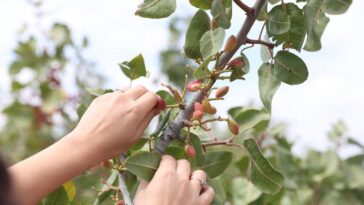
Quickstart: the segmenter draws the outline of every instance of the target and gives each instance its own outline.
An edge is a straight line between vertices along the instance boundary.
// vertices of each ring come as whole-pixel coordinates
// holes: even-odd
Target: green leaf
[[[77,105],[77,113],[80,120],[81,118],[87,109],[87,106],[83,103],[81,103]]]
[[[238,177],[234,179],[233,179],[231,187],[232,199],[233,204],[242,205],[247,205],[252,202],[258,199],[262,193],[258,189],[254,187],[252,183],[245,178],[243,177]]]
[[[264,62],[268,62],[272,57],[271,55],[272,55],[268,47],[264,45],[261,45],[260,48],[260,56],[262,61]],[[267,42],[271,43],[271,42],[267,34],[264,34],[263,36],[263,40]]]
[[[324,31],[330,19],[326,16],[324,12],[322,12],[323,2],[325,0],[311,0],[304,6],[303,11],[304,11],[304,15],[307,27],[307,37],[306,42],[304,48],[307,51],[317,51],[321,49],[321,38]]]
[[[200,50],[200,42],[201,38],[204,34],[204,33],[208,31],[210,27],[210,21],[209,17],[205,11],[203,10],[198,10],[191,20],[186,33],[184,48],[185,55],[190,58],[195,59],[202,58],[202,56]]]
[[[176,9],[176,0],[144,0],[143,4],[141,4],[135,14],[146,18],[164,18],[170,16]]]
[[[208,176],[212,178],[216,177],[223,173],[225,170],[229,165],[232,159],[232,154],[231,152],[223,151],[214,151],[212,152],[208,152],[205,156],[205,160],[203,164],[200,168],[205,171]]]
[[[145,76],[146,76],[146,70],[143,56],[140,54],[134,58],[129,62],[125,61],[125,62],[119,64],[120,67],[122,71],[129,79],[134,80],[140,77]]]
[[[71,181],[69,181],[63,184],[63,186],[64,188],[67,193],[68,199],[70,202],[73,201],[74,197],[75,198],[76,193],[76,189],[75,184]]]
[[[175,98],[168,92],[164,90],[161,90],[157,92],[157,96],[158,94],[166,103],[168,105],[176,104],[177,102]]]
[[[267,113],[263,111],[255,109],[248,109],[239,113],[236,118],[236,121],[239,125],[240,132],[243,132],[258,125],[262,122],[264,121],[268,121],[270,119],[270,115]]]
[[[93,205],[97,205],[101,203],[110,197],[114,192],[111,188],[110,190],[109,187],[105,184],[103,184],[101,188],[98,189],[102,190],[106,190],[101,192],[97,195],[97,197],[94,202]],[[106,181],[107,184],[110,185],[115,185],[117,181],[118,177],[118,172],[116,170],[112,170],[110,175]]]
[[[158,167],[161,157],[159,153],[153,152],[137,151],[132,155],[125,160],[124,165],[127,170],[137,176],[147,181],[150,181],[154,175]]]
[[[272,65],[268,63],[263,63],[260,67],[258,71],[259,79],[259,86],[260,98],[263,104],[268,112],[271,113],[271,109],[272,99],[277,90],[280,86],[281,82],[273,75],[272,70]]]
[[[218,29],[208,31],[201,37],[200,46],[200,50],[203,57],[205,59],[218,53],[220,49],[223,44],[225,34],[225,30],[222,28],[216,28]]]
[[[194,77],[199,79],[203,79],[204,78],[209,74],[211,73],[209,69],[208,70],[208,65],[211,60],[213,56],[209,56],[211,57],[206,58],[199,66],[194,72]]]
[[[211,205],[224,205],[226,200],[226,194],[224,189],[221,184],[220,184],[218,180],[214,179],[212,179],[209,177],[207,177],[207,184],[212,187],[215,193],[215,196]]]
[[[128,149],[128,153],[132,153],[143,148],[145,144],[149,141],[149,139],[145,137],[143,137],[139,139],[140,140]]]
[[[185,153],[184,148],[182,145],[178,145],[171,143],[173,144],[171,144],[167,147],[165,152],[166,154],[171,156],[177,160],[181,159],[185,159],[186,157]]]
[[[290,85],[294,85],[302,83],[306,80],[308,76],[308,72],[307,67],[303,60],[294,54],[287,51],[279,51],[274,58],[274,60],[273,73],[276,78],[285,83]]]
[[[245,109],[243,107],[239,106],[235,107],[233,107],[228,110],[228,114],[233,118],[236,120],[236,118],[240,112],[241,112]]]
[[[268,33],[273,35],[277,35],[282,34],[288,31],[289,31],[290,25],[291,24],[289,16],[284,12],[281,5],[277,5],[273,9],[272,8],[268,14],[267,29]]]
[[[339,15],[344,13],[348,10],[352,3],[352,0],[324,0],[323,7],[324,8],[322,8],[325,13],[335,15]]]
[[[224,4],[223,3],[221,0],[213,0],[211,9],[211,13],[214,18],[217,22],[219,26],[225,29],[227,29],[229,28],[231,24],[230,23],[230,18],[227,16]]]
[[[190,144],[195,148],[196,154],[196,165],[198,166],[202,166],[204,162],[204,156],[202,147],[200,139],[198,136],[192,133],[190,133]]]
[[[60,186],[59,188],[50,194],[44,199],[43,200],[43,205],[68,205],[69,201],[68,198],[67,191],[66,191],[64,186]]]
[[[347,140],[348,143],[354,145],[355,145],[360,148],[363,149],[364,149],[364,145],[363,145],[358,141],[355,139],[351,137],[350,136]]]
[[[244,53],[241,53],[241,58],[243,59],[244,65],[242,68],[232,68],[233,70],[230,76],[230,82],[234,81],[241,78],[242,76],[247,74],[248,72],[249,74],[250,68],[250,64],[248,59]]]
[[[260,21],[264,21],[268,19],[269,17],[268,18],[267,8],[267,4],[265,4],[261,9],[257,17],[257,20]]]
[[[235,164],[239,171],[241,175],[245,175],[249,166],[250,159],[248,158],[250,157],[244,156],[240,158],[240,160],[235,163]]]
[[[171,113],[171,109],[169,109],[162,117],[159,121],[156,128],[154,132],[149,135],[152,137],[157,137],[162,130],[164,128],[168,121]]]
[[[281,0],[268,0],[271,5],[272,3],[272,5],[277,3]]]
[[[251,166],[251,180],[254,185],[261,191],[268,194],[275,194],[280,190],[283,185],[284,177],[281,173],[274,169],[269,162],[264,156],[260,150],[254,139],[248,139],[244,141],[244,146],[249,153],[251,157],[252,161]]]
[[[306,27],[303,12],[296,4],[292,3],[287,3],[286,5],[285,3],[286,10],[290,20],[290,26],[289,30],[281,35],[277,35],[273,36],[273,40],[275,40],[277,44],[281,44],[284,43],[284,47],[289,48],[293,48],[299,51],[301,50],[306,34]]]
[[[212,2],[214,0],[189,0],[190,4],[196,7],[197,8],[205,9],[206,10],[211,8]]]

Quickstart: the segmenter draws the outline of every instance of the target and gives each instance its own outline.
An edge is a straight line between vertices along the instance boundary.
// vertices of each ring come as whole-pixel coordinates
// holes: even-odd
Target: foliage
[[[118,157],[104,163],[109,166],[101,171],[105,179],[102,183],[82,178],[75,179],[73,183],[82,185],[75,197],[74,185],[70,182],[62,186],[43,200],[44,204],[51,204],[55,201],[60,204],[68,204],[84,200],[82,192],[93,186],[98,193],[94,193],[94,204],[109,203],[123,198],[116,186],[121,181],[125,182],[131,195],[134,195],[140,179],[150,180],[158,166],[160,159],[160,154],[167,153],[178,159],[188,159],[194,169],[203,169],[208,175],[208,184],[214,188],[216,195],[213,204],[217,205],[229,202],[236,204],[346,204],[359,204],[363,199],[364,182],[361,177],[364,173],[363,164],[363,145],[351,138],[345,137],[345,126],[338,124],[329,134],[331,140],[335,143],[336,147],[323,153],[311,150],[303,159],[292,154],[292,144],[287,139],[282,128],[269,126],[271,115],[273,97],[282,83],[294,85],[303,83],[308,77],[308,67],[298,55],[302,48],[307,51],[317,51],[321,49],[321,38],[329,20],[328,14],[335,15],[345,13],[351,5],[352,0],[312,0],[295,3],[272,0],[256,0],[255,7],[250,7],[238,0],[190,0],[191,6],[198,8],[187,27],[177,27],[175,23],[186,19],[173,19],[170,28],[172,38],[169,48],[161,53],[162,70],[177,87],[167,84],[166,89],[156,92],[166,101],[168,110],[159,116],[158,124],[153,132],[146,133],[141,140],[122,156],[123,160]],[[7,118],[6,131],[2,132],[0,139],[11,145],[8,153],[16,145],[25,147],[19,156],[13,156],[12,160],[17,160],[46,146],[71,129],[75,122],[74,113],[67,111],[68,106],[75,112],[76,104],[80,104],[77,111],[80,118],[92,99],[111,90],[88,90],[91,75],[96,79],[92,87],[99,83],[98,76],[90,72],[86,67],[91,65],[81,56],[83,47],[75,43],[71,35],[71,31],[66,25],[57,23],[47,31],[49,44],[39,48],[37,36],[32,36],[20,41],[15,51],[16,58],[9,68],[12,82],[12,101],[3,111]],[[228,96],[211,96],[222,88],[213,88],[215,81],[224,81],[232,85],[239,80],[244,80],[249,70],[256,71],[259,77],[259,92],[264,108],[237,107],[230,110],[227,117],[215,116],[216,109],[213,105],[213,100],[229,100]],[[141,17],[157,19],[170,16],[176,10],[176,0],[144,1],[135,13]],[[81,67],[85,71],[84,75],[78,75],[75,82],[78,93],[71,97],[65,94],[60,77],[74,60],[66,55],[66,49],[72,49],[77,59],[75,66]],[[131,81],[147,75],[147,68],[141,53],[134,58],[119,64],[121,70]],[[225,31],[231,27],[232,8],[236,3],[247,16],[237,36],[230,36],[229,39],[235,39],[235,43],[225,42]],[[259,69],[250,68],[249,58],[240,47],[245,44],[262,46],[262,64]],[[345,160],[341,159],[336,153],[343,144],[351,144],[360,148],[362,153]],[[214,130],[208,126],[215,122],[226,122],[231,133],[225,132],[216,139],[210,139],[207,133]],[[263,21],[262,31],[257,39],[251,39],[247,37],[251,28],[255,21]],[[18,77],[24,70],[34,73],[35,78],[26,83],[18,81]],[[167,132],[176,137],[163,147],[159,141]],[[190,144],[195,150],[195,156],[189,156],[183,148]],[[178,41],[186,30],[183,46],[183,55]],[[34,99],[29,101],[22,95],[27,92],[33,93]],[[62,119],[62,123],[56,124],[57,116]],[[264,30],[267,34],[267,38],[261,39]],[[100,169],[93,174],[98,178]],[[180,124],[178,129],[170,126]],[[85,203],[91,203],[88,197]]]

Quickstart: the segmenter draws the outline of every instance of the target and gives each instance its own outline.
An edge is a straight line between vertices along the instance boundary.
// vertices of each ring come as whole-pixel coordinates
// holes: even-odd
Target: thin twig
[[[264,29],[264,28],[266,25],[267,20],[266,22],[265,20],[261,28],[259,35],[258,40],[261,40]]]
[[[253,8],[252,8],[248,6],[240,0],[234,0],[235,4],[240,7],[243,11],[245,11],[248,15],[253,13],[254,12]]]
[[[257,39],[259,40],[248,39],[247,38],[246,43],[254,45],[255,44],[259,44],[267,46],[269,49],[273,49],[276,45],[276,44],[261,40]]]

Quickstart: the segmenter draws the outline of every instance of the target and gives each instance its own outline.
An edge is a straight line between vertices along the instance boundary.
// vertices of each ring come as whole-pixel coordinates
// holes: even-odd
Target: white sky
[[[304,84],[295,86],[282,85],[275,97],[273,103],[273,117],[275,122],[286,122],[288,126],[289,136],[296,141],[295,151],[300,152],[307,147],[322,149],[327,146],[326,135],[331,123],[335,122],[339,119],[343,119],[348,125],[351,135],[364,143],[364,131],[362,117],[364,113],[364,69],[362,65],[364,42],[362,38],[364,31],[364,25],[362,21],[363,1],[354,1],[348,13],[340,16],[330,16],[331,20],[322,39],[323,49],[319,52],[313,53],[303,52],[299,55],[305,60],[310,72],[309,78]],[[76,38],[88,35],[91,44],[86,55],[97,62],[100,69],[109,78],[108,85],[113,88],[128,84],[116,64],[122,61],[130,59],[140,53],[144,55],[147,66],[151,73],[151,78],[159,77],[160,73],[158,69],[158,54],[161,49],[165,48],[168,36],[166,28],[168,20],[150,20],[134,16],[134,12],[141,1],[131,0],[110,0],[106,1],[96,0],[81,0],[77,1],[67,0],[47,1],[49,10],[54,11],[52,15],[42,23],[47,24],[56,20],[67,23],[71,28]],[[33,11],[27,4],[25,0],[0,0],[0,106],[4,98],[3,93],[8,85],[8,80],[5,74],[5,70],[12,57],[11,52],[15,45],[15,38],[16,32],[24,22],[34,23]],[[260,64],[259,47],[248,51],[248,56],[251,62],[251,71],[245,82],[234,83],[233,88],[227,98],[229,103],[219,103],[223,111],[232,106],[245,104],[254,101],[259,107],[260,104],[257,82],[257,69]],[[194,10],[189,7],[185,1],[178,0],[178,8],[177,13],[184,15],[192,15]],[[233,20],[233,26],[226,34],[233,34],[237,31],[243,18],[244,14],[236,14]],[[261,26],[257,24],[249,37],[256,37]],[[149,80],[140,80],[139,83],[147,83]],[[240,12],[236,8],[235,13]]]

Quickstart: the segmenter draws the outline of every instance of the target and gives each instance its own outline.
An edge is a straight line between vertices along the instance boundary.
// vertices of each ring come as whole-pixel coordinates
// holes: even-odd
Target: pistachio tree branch
[[[118,186],[123,198],[124,204],[127,205],[133,205],[133,202],[131,198],[130,193],[128,190],[126,183],[126,176],[124,172],[123,171],[119,171],[118,174],[119,180],[119,184]],[[122,154],[120,157],[120,161],[122,162],[126,159],[125,154]]]
[[[164,153],[167,147],[172,141],[176,139],[180,139],[180,133],[181,129],[185,126],[184,122],[189,120],[194,110],[194,102],[201,102],[204,98],[213,85],[217,79],[210,79],[207,86],[203,89],[196,93],[186,104],[185,108],[178,114],[174,120],[168,123],[165,130],[161,135],[155,145],[154,150],[164,155]],[[223,53],[220,58],[219,63],[217,67],[220,68],[224,67],[238,50],[241,46],[245,44],[248,38],[247,36],[251,29],[261,9],[267,2],[267,0],[256,0],[255,4],[252,9],[252,12],[247,12],[247,16],[242,26],[237,35],[237,45],[232,51]],[[234,0],[235,4],[237,2]]]

